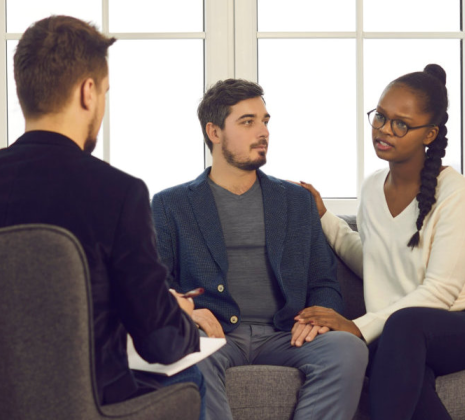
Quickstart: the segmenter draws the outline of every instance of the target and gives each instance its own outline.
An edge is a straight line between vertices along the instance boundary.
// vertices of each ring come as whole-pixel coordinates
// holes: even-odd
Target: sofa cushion
[[[234,420],[277,420],[292,419],[298,393],[304,380],[304,374],[295,368],[278,366],[258,365],[250,365],[230,368],[226,372],[227,394]]]
[[[465,420],[465,394],[464,390],[465,386],[465,370],[451,374],[437,377],[436,382],[436,389],[439,396],[447,409],[453,420]]]

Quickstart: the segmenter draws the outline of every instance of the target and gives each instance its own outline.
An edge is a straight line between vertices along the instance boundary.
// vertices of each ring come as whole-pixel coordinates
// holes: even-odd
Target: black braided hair
[[[419,209],[419,214],[416,223],[416,231],[409,241],[407,245],[413,249],[418,246],[420,238],[420,232],[425,218],[428,214],[436,201],[435,193],[437,184],[437,178],[440,172],[442,165],[442,159],[445,155],[445,150],[447,146],[447,130],[446,123],[448,119],[447,109],[448,105],[448,101],[446,83],[446,74],[440,65],[433,64],[428,64],[422,72],[418,72],[407,74],[393,81],[390,85],[399,84],[405,85],[412,89],[417,93],[422,96],[423,112],[428,113],[432,115],[430,123],[438,126],[439,130],[438,134],[435,140],[427,146],[426,157],[424,166],[421,172],[421,181],[420,190],[416,197]]]

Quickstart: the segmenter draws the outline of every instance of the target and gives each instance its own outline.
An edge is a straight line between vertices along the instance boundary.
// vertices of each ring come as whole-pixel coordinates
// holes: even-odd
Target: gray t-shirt
[[[248,191],[241,195],[234,194],[219,186],[209,179],[209,184],[213,193],[221,224],[228,256],[228,263],[229,267],[226,280],[229,291],[240,308],[242,322],[266,324],[273,324],[273,316],[284,304],[283,297],[267,258],[265,244],[265,230],[263,204],[261,187],[258,179]]]

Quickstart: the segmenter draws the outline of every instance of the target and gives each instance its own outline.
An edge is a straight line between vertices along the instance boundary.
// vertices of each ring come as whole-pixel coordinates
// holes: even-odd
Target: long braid
[[[445,151],[448,141],[447,136],[447,128],[445,124],[448,118],[448,114],[446,112],[444,121],[439,127],[439,132],[437,138],[431,143],[426,152],[426,159],[421,174],[421,182],[420,191],[416,197],[419,209],[419,215],[416,222],[417,232],[413,235],[407,245],[412,248],[418,246],[420,237],[420,231],[423,225],[424,220],[427,215],[436,201],[435,193],[437,184],[437,178],[440,172],[442,165],[442,159],[445,155]]]
[[[442,167],[442,159],[445,155],[445,151],[448,142],[447,137],[447,129],[446,124],[448,120],[448,116],[447,112],[448,102],[446,84],[446,74],[442,67],[435,64],[430,64],[425,67],[424,72],[416,72],[405,75],[395,80],[392,84],[398,83],[407,85],[422,96],[424,107],[423,111],[432,115],[431,123],[437,125],[439,129],[438,134],[435,140],[427,146],[426,155],[424,166],[420,174],[421,180],[420,190],[416,197],[418,203],[419,213],[416,223],[416,227],[417,231],[412,236],[407,245],[413,249],[420,243],[420,232],[423,226],[424,220],[430,211],[436,200],[435,194],[437,185],[437,179]]]

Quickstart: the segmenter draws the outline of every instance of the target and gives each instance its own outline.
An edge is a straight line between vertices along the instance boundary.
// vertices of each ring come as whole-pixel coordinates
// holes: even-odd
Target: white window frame
[[[359,163],[357,167],[357,199],[324,199],[325,203],[328,209],[336,214],[355,214],[358,207],[361,186],[364,178],[364,136],[365,118],[363,73],[364,69],[364,53],[363,48],[365,39],[455,39],[462,40],[462,48],[464,48],[465,31],[445,32],[363,32],[363,2],[368,0],[356,0],[356,32],[259,32],[257,25],[257,1],[245,0],[235,0],[235,21],[239,23],[236,25],[235,48],[235,77],[257,81],[258,77],[257,63],[258,59],[257,45],[259,39],[345,39],[356,39],[356,120],[357,158]],[[465,107],[462,102],[462,137],[461,141],[462,159],[461,169],[463,174],[465,158],[464,135]],[[465,96],[464,87],[465,83],[465,50],[462,54],[462,97]],[[462,6],[462,20],[465,26],[465,0],[461,0]]]
[[[100,0],[102,4],[102,34],[122,40],[153,39],[205,39],[205,86],[210,86],[218,80],[227,78],[234,77],[234,0],[205,0],[205,28],[204,32],[154,33],[118,33],[109,31],[109,0]],[[20,40],[22,33],[6,33],[6,0],[0,0],[0,128],[0,148],[6,147],[8,143],[7,90],[7,83],[6,42],[10,40]],[[110,113],[109,102],[107,99],[107,107],[103,122],[103,157],[105,161],[111,161],[110,122]],[[206,148],[205,156],[206,164],[211,164],[211,158]]]
[[[122,39],[205,39],[205,87],[209,87],[218,80],[233,77],[257,81],[258,75],[258,40],[275,38],[288,39],[296,38],[313,39],[356,39],[356,61],[357,159],[359,163],[357,171],[357,197],[359,197],[364,174],[363,166],[364,158],[364,99],[363,72],[364,54],[363,47],[365,39],[457,39],[463,42],[465,38],[465,31],[447,32],[395,32],[363,32],[363,0],[356,0],[356,30],[352,32],[258,32],[257,23],[257,0],[205,0],[204,32],[186,33],[109,33],[109,0],[102,0],[102,33]],[[7,147],[7,87],[6,42],[10,40],[20,40],[21,34],[15,33],[6,34],[6,0],[0,0],[0,148]],[[355,214],[358,204],[358,199],[325,199],[327,207],[336,214]],[[103,148],[104,160],[111,161],[110,122],[111,111],[108,105],[103,122]],[[465,117],[465,108],[462,103],[462,173],[465,159],[464,136],[463,132]],[[211,165],[211,155],[205,146],[205,166]],[[465,54],[462,54],[462,80],[465,81]],[[461,0],[462,4],[462,22],[465,22],[465,0]],[[462,83],[462,91],[464,94],[464,83]]]

